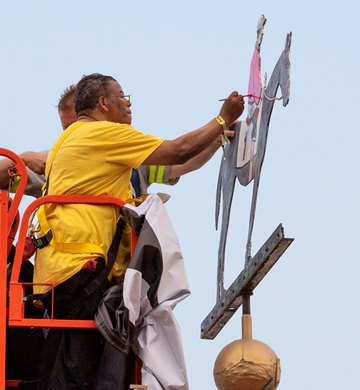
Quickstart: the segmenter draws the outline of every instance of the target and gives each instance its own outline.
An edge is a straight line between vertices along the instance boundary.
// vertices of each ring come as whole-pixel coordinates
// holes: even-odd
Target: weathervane
[[[259,19],[257,27],[257,37],[251,62],[248,92],[248,113],[245,121],[238,122],[235,126],[235,136],[231,143],[225,146],[219,174],[216,196],[216,229],[218,225],[221,200],[222,198],[222,218],[218,256],[217,286],[216,305],[201,324],[201,338],[213,340],[240,306],[243,305],[242,328],[242,339],[234,341],[221,351],[215,363],[214,374],[216,384],[219,390],[233,390],[241,388],[243,390],[275,390],[280,380],[280,361],[270,347],[260,341],[252,339],[252,330],[250,310],[250,297],[256,287],[293,241],[293,238],[285,238],[281,223],[253,257],[251,251],[252,236],[261,170],[264,158],[271,114],[276,100],[282,100],[283,107],[288,104],[290,89],[290,50],[292,34],[288,33],[286,38],[285,47],[279,58],[267,84],[266,76],[262,87],[260,51],[266,19],[263,15]],[[227,290],[224,285],[225,252],[230,213],[236,178],[244,187],[253,182],[253,188],[247,241],[245,252],[245,267]],[[280,86],[282,96],[277,98],[277,91]]]

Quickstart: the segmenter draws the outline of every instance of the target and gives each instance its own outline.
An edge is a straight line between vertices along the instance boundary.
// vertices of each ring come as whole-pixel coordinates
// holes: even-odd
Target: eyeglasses
[[[122,98],[126,99],[130,104],[131,100],[131,95],[129,94],[125,95],[123,95]]]

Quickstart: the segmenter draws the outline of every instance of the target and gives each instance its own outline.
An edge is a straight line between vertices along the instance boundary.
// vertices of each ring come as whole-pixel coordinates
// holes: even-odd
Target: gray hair
[[[83,76],[76,86],[75,101],[75,109],[77,116],[81,113],[87,113],[95,108],[98,102],[99,96],[107,96],[107,88],[109,81],[116,81],[113,77],[104,75],[97,73],[92,74]]]

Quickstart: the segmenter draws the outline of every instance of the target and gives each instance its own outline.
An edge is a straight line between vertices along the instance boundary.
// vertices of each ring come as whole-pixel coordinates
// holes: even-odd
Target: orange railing
[[[29,220],[35,210],[41,205],[50,203],[63,204],[79,204],[114,205],[120,208],[124,206],[125,202],[117,198],[109,196],[75,195],[52,195],[39,198],[34,201],[28,206],[23,215],[20,227],[19,235],[16,247],[16,252],[10,282],[9,326],[21,326],[44,327],[50,328],[53,327],[79,328],[95,328],[94,320],[78,320],[56,319],[52,318],[46,319],[24,318],[24,294],[23,290],[25,286],[34,285],[31,283],[25,283],[19,282],[19,278]],[[55,287],[51,286],[52,290]]]
[[[6,332],[7,310],[7,259],[12,241],[8,239],[10,235],[15,235],[16,232],[12,231],[13,225],[18,214],[18,208],[26,187],[27,181],[27,171],[24,163],[19,156],[9,150],[4,148],[0,148],[0,155],[11,159],[16,167],[17,171],[21,178],[18,188],[11,203],[8,192],[0,190],[0,389],[5,389],[6,348]]]

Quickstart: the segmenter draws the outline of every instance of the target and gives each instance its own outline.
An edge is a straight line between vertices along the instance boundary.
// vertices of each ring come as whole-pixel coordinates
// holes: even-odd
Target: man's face
[[[129,100],[124,96],[124,93],[118,82],[111,80],[108,82],[107,89],[108,95],[106,98],[109,109],[108,114],[108,120],[116,123],[120,123],[131,124],[132,120],[131,104]]]
[[[65,111],[59,110],[59,115],[63,130],[64,130],[68,127],[73,123],[77,121],[77,117],[76,113],[74,109],[70,109],[72,110],[67,110]]]

